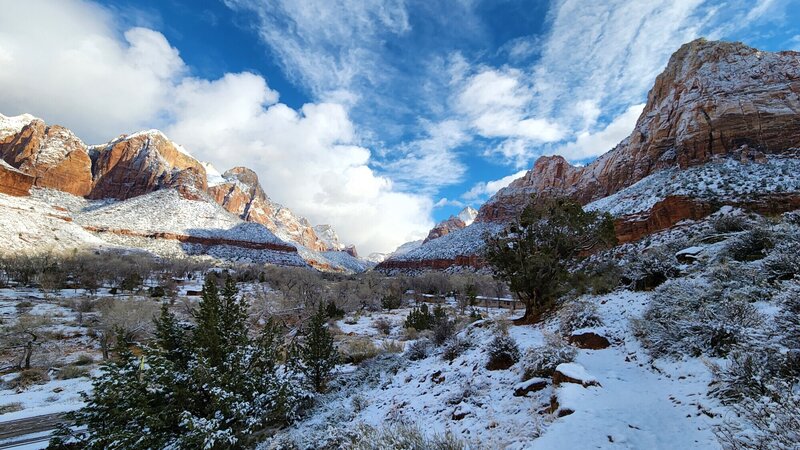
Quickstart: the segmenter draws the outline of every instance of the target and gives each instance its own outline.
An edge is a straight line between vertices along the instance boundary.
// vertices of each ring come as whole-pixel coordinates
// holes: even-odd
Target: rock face
[[[762,52],[739,43],[713,42],[700,39],[683,46],[673,54],[664,72],[658,76],[632,134],[613,149],[585,167],[574,167],[558,156],[540,158],[526,175],[500,191],[480,209],[477,221],[505,221],[516,217],[533,193],[553,193],[572,196],[584,204],[612,194],[659,170],[676,166],[683,168],[707,163],[720,156],[733,156],[736,152],[757,155],[781,153],[791,148],[800,148],[800,53],[791,51],[774,53]]]
[[[346,246],[340,242],[339,238],[334,229],[329,224],[322,224],[313,227],[314,231],[320,240],[327,246],[327,250],[332,251],[342,251],[346,249]]]
[[[29,195],[31,186],[33,186],[34,178],[16,169],[8,164],[4,161],[0,159],[0,193],[16,196],[25,196]]]
[[[295,242],[315,251],[325,251],[330,250],[329,243],[321,239],[307,220],[294,214],[291,210],[271,201],[267,196],[260,185],[257,175],[250,169],[243,167],[237,167],[227,171],[222,175],[224,182],[209,187],[208,191],[215,201],[227,210],[245,220],[262,224],[279,237]]]
[[[446,235],[456,230],[464,228],[474,222],[478,212],[467,205],[457,216],[452,216],[436,225],[429,233],[424,242],[426,242]]]
[[[207,189],[205,168],[195,159],[171,141],[162,133],[155,129],[121,137],[106,144],[94,147],[90,150],[92,161],[93,183],[92,188],[87,197],[93,199],[112,198],[123,200],[166,188],[175,188],[187,198],[198,198]]]
[[[10,165],[33,177],[33,186],[57,189],[78,196],[85,196],[91,191],[92,182],[91,161],[88,154],[86,145],[69,130],[58,125],[48,126],[41,120],[27,116],[33,119],[16,132],[13,130],[4,137],[0,137],[0,157]],[[9,119],[19,119],[21,116]],[[4,115],[1,119],[8,119]]]

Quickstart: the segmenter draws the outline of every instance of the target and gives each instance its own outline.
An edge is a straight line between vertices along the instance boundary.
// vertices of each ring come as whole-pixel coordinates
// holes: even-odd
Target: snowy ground
[[[309,417],[263,447],[279,448],[291,439],[302,448],[318,448],[337,441],[363,424],[379,427],[386,424],[416,424],[428,434],[451,432],[473,448],[554,449],[613,448],[635,449],[718,448],[712,428],[721,414],[717,403],[706,396],[710,370],[698,359],[675,362],[652,362],[630,331],[629,319],[640,316],[651,295],[622,290],[608,295],[586,298],[598,306],[605,325],[597,331],[612,341],[612,346],[602,350],[578,350],[574,366],[600,385],[587,387],[567,382],[556,387],[548,380],[545,389],[515,397],[515,389],[523,385],[521,362],[506,370],[487,371],[487,345],[493,338],[493,321],[509,317],[511,311],[492,309],[489,319],[468,326],[458,335],[470,343],[470,348],[452,361],[445,361],[438,350],[420,361],[410,361],[403,356],[386,355],[342,374],[332,393],[326,395]],[[339,320],[336,325],[344,334],[371,337],[379,346],[384,340],[403,339],[402,323],[409,309]],[[556,331],[557,325],[552,321],[540,326],[510,326],[509,332],[522,351],[545,345],[545,335]],[[372,325],[377,318],[390,319],[395,325],[389,336],[382,335]],[[575,412],[563,417],[546,411],[553,398],[557,399],[560,411],[567,409]]]

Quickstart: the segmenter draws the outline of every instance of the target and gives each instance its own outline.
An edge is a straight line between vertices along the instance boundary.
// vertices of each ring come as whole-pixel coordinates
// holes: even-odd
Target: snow
[[[595,377],[588,373],[586,369],[582,365],[575,363],[563,363],[556,366],[556,371],[557,371],[566,376],[586,383],[596,382],[597,380]]]
[[[217,169],[209,162],[201,162],[201,165],[205,168],[207,177],[207,183],[209,187],[215,186],[226,182],[227,181]]]
[[[462,220],[467,226],[472,224],[477,216],[478,215],[478,211],[471,207],[467,206],[458,213],[458,218]]]
[[[21,410],[0,415],[0,423],[8,421],[48,414],[77,410],[85,405],[79,393],[91,390],[91,381],[88,377],[63,380],[52,380],[44,384],[32,386],[20,392],[8,389],[0,391],[0,405],[15,403],[21,403]],[[1,377],[5,380],[13,378],[16,374]]]
[[[394,254],[388,259],[393,260],[407,261],[439,259],[452,259],[457,256],[478,254],[484,246],[483,236],[486,234],[494,234],[502,230],[503,224],[487,223],[480,223],[475,223],[462,229],[454,231],[439,238],[430,241],[404,254],[398,255]]]
[[[15,116],[6,116],[0,113],[0,139],[3,139],[7,137],[18,133],[28,124],[37,119],[35,116],[28,114],[23,114]]]
[[[793,157],[768,155],[766,163],[745,163],[729,158],[682,170],[675,168],[659,171],[616,193],[588,204],[584,209],[610,212],[614,216],[628,215],[646,211],[668,195],[677,196],[686,196],[711,200],[716,199],[728,201],[743,200],[754,194],[784,193],[800,191],[800,180],[796,175],[800,170],[800,159]]]

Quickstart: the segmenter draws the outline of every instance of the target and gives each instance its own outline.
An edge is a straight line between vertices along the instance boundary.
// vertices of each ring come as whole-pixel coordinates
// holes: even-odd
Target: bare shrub
[[[623,271],[623,276],[632,286],[636,290],[651,290],[668,280],[676,277],[680,275],[678,264],[673,252],[666,247],[657,247],[649,250],[641,254],[627,265]]]
[[[342,353],[344,361],[354,364],[358,364],[368,359],[374,358],[381,352],[369,338],[357,338],[346,341]]]
[[[427,339],[420,339],[413,342],[408,346],[408,350],[406,351],[406,355],[408,359],[414,361],[424,359],[429,356],[433,348],[433,345],[431,341]]]
[[[10,389],[19,390],[24,390],[34,385],[44,384],[51,380],[46,370],[42,369],[27,369],[19,372],[18,376],[9,381],[7,384]]]
[[[383,334],[388,336],[391,332],[392,328],[392,322],[384,317],[381,317],[373,321],[373,327]]]
[[[549,334],[545,336],[546,342],[544,346],[533,348],[529,348],[524,354],[521,361],[523,376],[523,382],[532,378],[548,378],[552,376],[556,368],[559,364],[572,362],[577,354],[577,351],[556,335]]]
[[[750,226],[745,217],[739,215],[725,214],[727,215],[722,215],[714,220],[712,224],[715,231],[719,233],[730,233],[739,232],[747,230]]]

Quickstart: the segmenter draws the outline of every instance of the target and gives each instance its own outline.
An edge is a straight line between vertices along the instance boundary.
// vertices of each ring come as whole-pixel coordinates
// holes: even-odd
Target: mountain
[[[424,242],[428,242],[446,235],[454,231],[464,228],[473,223],[479,212],[468,206],[454,216],[451,216],[447,219],[439,223],[432,229],[430,231]]]
[[[53,225],[56,234],[43,232],[35,246],[21,242],[10,247],[69,251],[73,248],[122,247],[138,248],[164,255],[209,255],[217,258],[270,262],[289,265],[309,265],[326,270],[352,272],[368,266],[351,256],[338,256],[335,251],[346,250],[328,225],[324,241],[308,221],[269,199],[252,169],[236,167],[221,174],[209,164],[200,162],[157,129],[121,136],[105,144],[88,146],[63,126],[49,125],[28,113],[14,117],[0,116],[0,193],[20,197],[16,200],[8,198],[0,204],[7,220],[0,220],[0,228],[13,238],[24,239],[25,233],[14,233],[21,225],[15,221],[56,219],[69,224]],[[12,214],[11,209],[27,209],[40,212],[32,216]]]
[[[682,46],[675,52],[649,92],[646,105],[631,134],[614,148],[584,167],[574,167],[561,156],[542,156],[525,175],[499,191],[480,209],[474,224],[434,240],[401,257],[384,261],[380,267],[428,267],[480,263],[476,256],[481,249],[483,233],[498,229],[518,215],[534,194],[570,196],[590,208],[611,212],[615,215],[618,238],[622,242],[633,241],[686,220],[698,220],[726,204],[766,212],[778,212],[796,208],[800,192],[796,171],[800,154],[800,53],[789,51],[773,53],[760,51],[740,43],[716,42],[699,39]],[[623,200],[627,208],[618,207]]]

